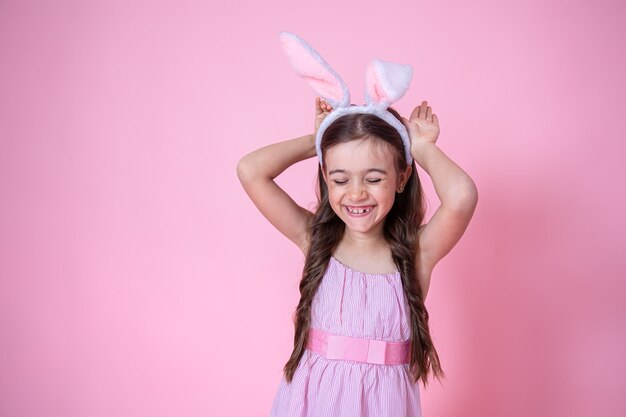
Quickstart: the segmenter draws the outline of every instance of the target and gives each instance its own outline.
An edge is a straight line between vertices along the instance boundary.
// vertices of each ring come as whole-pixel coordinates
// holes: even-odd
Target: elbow
[[[246,155],[239,160],[237,164],[236,170],[237,174],[239,180],[242,184],[246,182],[250,176],[250,170],[249,163],[248,159]]]
[[[460,184],[456,191],[455,195],[456,195],[454,204],[455,210],[462,212],[473,212],[477,206],[478,198],[478,193],[477,188],[475,184],[471,178],[467,177],[467,180]]]

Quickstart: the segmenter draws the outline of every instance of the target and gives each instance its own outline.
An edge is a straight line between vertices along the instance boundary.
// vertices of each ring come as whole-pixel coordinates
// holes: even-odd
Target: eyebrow
[[[370,168],[364,171],[366,173],[374,172],[378,172],[386,175],[387,173],[385,170],[377,168]],[[329,175],[331,175],[335,173],[347,173],[347,171],[342,169],[334,169],[329,172]]]

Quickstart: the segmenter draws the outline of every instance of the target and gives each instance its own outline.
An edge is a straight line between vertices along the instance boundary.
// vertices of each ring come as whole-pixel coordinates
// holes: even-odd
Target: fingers
[[[316,114],[321,114],[321,113],[329,111],[330,107],[321,97],[317,96],[315,98],[315,106]]]
[[[332,110],[333,109],[331,105],[323,100],[320,96],[316,96],[315,99],[315,109],[316,119],[317,117],[320,121],[321,120],[327,116]]]
[[[320,98],[321,105],[321,109],[324,111],[329,112],[332,110],[332,106],[331,105]]]
[[[425,100],[424,99],[419,107],[419,113],[418,117],[422,119],[427,119],[428,115],[428,110],[431,108],[427,105],[427,101]]]
[[[410,120],[417,118],[419,118],[420,108],[419,106],[414,108],[410,116]]]
[[[317,96],[315,98],[315,106],[316,114],[318,114],[322,112],[320,100],[320,98],[321,97]]]
[[[429,105],[428,107],[428,103],[425,99],[420,106],[415,107],[411,114],[410,119],[420,118],[425,120],[432,121],[433,119],[432,109]]]

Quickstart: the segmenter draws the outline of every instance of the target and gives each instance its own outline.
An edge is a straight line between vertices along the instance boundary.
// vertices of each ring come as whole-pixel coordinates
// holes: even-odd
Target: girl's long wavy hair
[[[421,184],[414,163],[403,193],[396,194],[394,203],[384,222],[384,236],[390,247],[393,259],[400,273],[405,297],[410,310],[411,346],[409,370],[413,384],[421,379],[424,386],[428,385],[428,377],[431,370],[439,381],[445,376],[429,332],[429,315],[424,303],[423,294],[416,275],[416,256],[418,248],[417,232],[425,213],[425,202]],[[309,228],[309,244],[299,288],[301,297],[294,315],[295,334],[293,351],[283,370],[287,382],[291,382],[306,347],[311,321],[311,307],[313,298],[322,280],[332,254],[343,236],[345,225],[332,209],[328,197],[328,189],[323,176],[322,167],[318,165],[317,188],[318,205]],[[393,151],[398,173],[407,168],[403,143],[397,130],[379,117],[371,114],[349,114],[335,120],[322,135],[321,148],[323,155],[327,149],[337,144],[368,137],[379,144],[388,143]],[[387,108],[398,120],[402,120],[396,109]]]

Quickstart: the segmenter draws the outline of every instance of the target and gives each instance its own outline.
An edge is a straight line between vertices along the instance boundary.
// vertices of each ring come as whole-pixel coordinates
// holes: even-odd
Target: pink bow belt
[[[339,359],[376,364],[405,364],[409,363],[410,355],[410,341],[400,342],[390,342],[372,339],[337,335],[318,329],[310,328],[308,337],[307,348],[323,355],[328,359]]]

